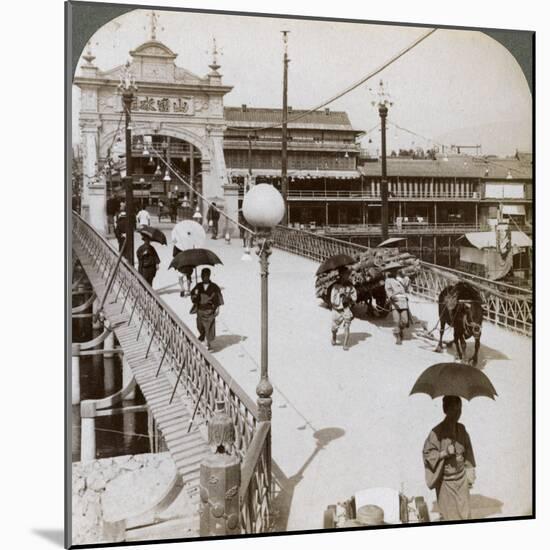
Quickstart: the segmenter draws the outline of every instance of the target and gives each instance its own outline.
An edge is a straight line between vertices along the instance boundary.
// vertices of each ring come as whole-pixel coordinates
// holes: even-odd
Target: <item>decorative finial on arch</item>
[[[83,55],[83,59],[87,62],[88,65],[93,65],[93,61],[95,60],[95,57],[92,52],[92,43],[91,39],[90,39],[87,44],[87,50],[85,55]]]
[[[217,48],[217,42],[215,37],[213,37],[213,44],[211,53],[212,55],[212,62],[209,66],[215,74],[217,71],[221,66],[218,63],[218,55],[223,55],[223,54],[222,50]]]
[[[159,15],[154,11],[156,10],[151,10],[151,12],[149,15],[150,19],[151,19],[150,23],[151,27],[151,40],[156,40],[157,38],[157,34]],[[160,27],[160,30],[164,30],[164,27]]]

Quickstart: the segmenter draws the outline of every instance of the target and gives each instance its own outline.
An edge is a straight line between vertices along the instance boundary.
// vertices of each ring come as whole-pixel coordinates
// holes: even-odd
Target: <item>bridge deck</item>
[[[390,319],[376,323],[355,319],[351,328],[352,348],[348,351],[330,345],[330,312],[319,307],[314,296],[313,281],[317,263],[275,249],[271,257],[269,289],[270,324],[269,375],[275,387],[273,409],[273,458],[289,480],[283,505],[289,508],[289,517],[282,510],[280,528],[297,529],[322,528],[322,512],[325,506],[348,498],[359,489],[380,486],[399,489],[403,483],[407,495],[425,496],[431,507],[434,497],[425,486],[421,455],[422,445],[430,429],[442,420],[441,400],[432,401],[428,396],[407,396],[421,370],[434,363],[453,360],[451,353],[436,354],[433,343],[413,334],[400,348],[393,343]],[[475,494],[476,514],[480,516],[500,508],[504,515],[530,514],[531,493],[532,403],[531,340],[485,322],[483,331],[480,366],[491,379],[499,395],[495,401],[479,398],[464,403],[462,421],[470,432],[478,464]],[[217,322],[218,338],[214,346],[214,355],[252,397],[259,378],[260,334],[259,287],[259,268],[256,255],[252,254],[252,262],[240,261],[243,251],[237,239],[229,246],[220,239],[206,244],[219,255],[225,265],[213,267],[213,280],[223,288],[225,302]],[[153,286],[188,326],[196,326],[189,298],[180,298],[176,272],[168,269],[172,248],[155,244],[162,262]],[[436,305],[413,297],[412,312],[432,329],[437,319]],[[315,432],[324,428],[339,428],[341,436],[318,449]],[[338,436],[338,430],[322,433],[330,438]]]
[[[403,488],[408,496],[425,496],[431,508],[435,495],[425,487],[421,450],[428,431],[442,419],[441,403],[426,396],[409,396],[409,391],[420,372],[433,363],[452,360],[451,353],[435,354],[433,343],[414,333],[398,348],[393,342],[390,319],[374,322],[354,319],[351,330],[352,348],[347,352],[330,345],[330,312],[319,307],[314,297],[313,280],[317,263],[276,249],[271,257],[269,297],[270,347],[270,378],[275,387],[273,409],[273,458],[287,480],[278,501],[280,512],[277,529],[317,529],[322,527],[322,512],[325,506],[347,499],[358,490],[369,487]],[[482,517],[497,511],[506,516],[523,515],[531,513],[532,461],[532,372],[530,339],[486,323],[483,329],[480,367],[489,375],[499,394],[495,402],[482,398],[464,403],[462,420],[471,435],[477,462],[477,480],[474,490],[474,517]],[[245,391],[253,397],[259,377],[260,332],[259,325],[259,269],[255,254],[252,262],[241,262],[242,249],[238,240],[229,245],[220,240],[207,242],[225,264],[213,268],[213,280],[223,288],[225,304],[217,321],[218,338],[212,352]],[[136,348],[136,328],[121,326],[116,332],[131,359],[130,363],[162,429],[165,413],[181,427],[171,436],[167,422],[168,446],[175,452],[189,413],[183,404],[170,409],[164,397],[155,402],[154,392],[169,393],[170,379],[153,380],[159,358],[143,365],[144,346]],[[176,272],[167,269],[172,257],[171,248],[155,244],[162,262],[153,287],[189,327],[195,327],[189,298],[180,298]],[[435,304],[414,298],[412,304],[413,313],[431,329],[438,318]],[[120,307],[109,303],[107,312],[117,323]],[[103,281],[93,281],[100,294]]]
[[[148,345],[148,338],[141,337],[137,340],[139,321],[135,316],[129,325],[130,312],[128,305],[122,312],[122,297],[114,304],[112,292],[105,304],[104,312],[106,317],[112,324],[125,356],[155,420],[164,437],[168,448],[184,483],[184,488],[189,496],[194,510],[194,521],[181,522],[179,531],[177,523],[171,522],[169,538],[198,536],[199,476],[200,463],[207,450],[205,439],[197,427],[187,433],[189,421],[191,417],[192,403],[188,403],[184,392],[178,392],[177,397],[169,404],[175,381],[173,374],[163,367],[158,377],[155,376],[162,356],[153,346],[147,358],[145,358]],[[74,243],[73,247],[97,295],[102,297],[105,287],[105,281],[96,271],[84,250]],[[156,538],[158,528],[150,535]],[[149,538],[146,533],[141,533],[141,537]]]

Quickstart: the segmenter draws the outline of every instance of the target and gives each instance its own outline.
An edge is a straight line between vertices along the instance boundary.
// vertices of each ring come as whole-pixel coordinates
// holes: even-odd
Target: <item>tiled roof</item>
[[[304,110],[291,110],[288,115],[289,126],[312,126],[333,128],[338,127],[337,129],[353,131],[353,128],[346,112],[340,111],[328,111],[328,115],[324,110],[309,113],[293,123],[292,119],[297,116],[308,112]],[[224,107],[225,120],[229,123],[249,123],[252,125],[256,123],[265,124],[276,124],[281,122],[282,109],[260,108],[251,108],[247,107],[245,111],[240,107]],[[244,124],[238,124],[240,127]]]
[[[396,158],[388,157],[387,162],[387,172],[389,176],[434,177],[473,177],[506,178],[509,170],[513,179],[532,179],[532,166],[515,158],[493,158],[475,157],[464,155],[455,156],[449,156],[447,162],[440,157],[435,160],[402,158]],[[378,160],[374,162],[368,162],[358,168],[365,176],[379,176],[381,172],[381,164]]]

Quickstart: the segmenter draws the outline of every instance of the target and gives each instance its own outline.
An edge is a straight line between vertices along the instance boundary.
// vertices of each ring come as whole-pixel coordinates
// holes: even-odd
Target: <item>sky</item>
[[[527,83],[517,62],[503,46],[481,32],[440,29],[377,76],[331,104],[330,109],[347,111],[354,128],[366,131],[376,126],[379,120],[376,107],[372,104],[381,77],[393,104],[389,112],[388,150],[415,147],[429,148],[436,143],[470,145],[482,144],[482,154],[513,155],[516,150],[531,151],[532,99]],[[280,30],[289,30],[288,52],[289,56],[288,104],[295,109],[306,109],[316,106],[368,74],[426,32],[424,28],[271,18],[159,11],[157,38],[177,54],[176,64],[200,76],[208,74],[214,36],[222,53],[219,57],[224,84],[234,87],[225,97],[225,106],[282,107],[283,42]],[[136,10],[111,21],[96,32],[91,40],[95,63],[102,70],[108,70],[126,62],[130,51],[150,38],[150,10]],[[73,141],[78,142],[79,89],[73,86]],[[375,130],[361,141],[374,154],[379,146],[379,130]],[[395,128],[392,124],[408,129],[428,139],[421,138]]]

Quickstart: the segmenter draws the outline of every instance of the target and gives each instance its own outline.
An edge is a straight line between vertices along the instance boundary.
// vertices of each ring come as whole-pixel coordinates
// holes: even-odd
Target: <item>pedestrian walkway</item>
[[[269,376],[275,388],[273,399],[273,459],[289,480],[285,502],[290,507],[288,519],[283,509],[278,528],[299,529],[317,529],[322,527],[322,514],[326,506],[348,498],[360,489],[372,487],[403,489],[408,496],[424,496],[431,507],[435,497],[425,486],[421,452],[424,440],[432,427],[442,420],[441,402],[422,395],[409,396],[409,391],[420,372],[433,363],[453,360],[452,353],[434,353],[435,343],[413,335],[399,347],[394,344],[390,319],[374,323],[355,319],[351,326],[351,349],[346,352],[330,345],[330,312],[320,307],[314,293],[315,262],[275,249],[270,259],[269,296]],[[531,514],[532,385],[531,340],[485,322],[483,329],[480,366],[492,381],[498,393],[495,402],[481,397],[464,403],[462,420],[470,433],[477,462],[477,481],[473,491],[478,516],[499,510],[505,516]],[[225,302],[217,321],[218,337],[214,345],[214,355],[252,398],[259,378],[260,336],[260,281],[258,260],[253,251],[250,262],[242,261],[243,251],[240,240],[235,240],[229,245],[222,240],[209,240],[206,245],[217,253],[224,265],[212,268],[212,280],[222,288]],[[153,287],[187,325],[195,330],[195,318],[190,313],[191,299],[180,297],[176,271],[167,269],[173,255],[168,231],[169,246],[154,244],[161,258],[161,266]],[[437,320],[437,305],[413,297],[411,307],[415,316],[432,328]],[[142,242],[136,235],[136,248]]]

